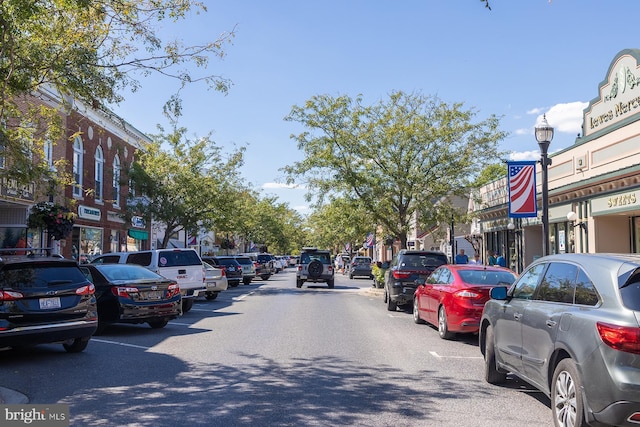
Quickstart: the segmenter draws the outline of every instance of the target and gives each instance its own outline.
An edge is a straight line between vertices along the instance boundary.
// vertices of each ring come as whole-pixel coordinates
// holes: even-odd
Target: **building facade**
[[[598,85],[598,92],[583,112],[582,134],[577,137],[573,145],[551,155],[552,164],[548,167],[549,209],[549,231],[550,253],[590,253],[599,252],[640,253],[640,49],[627,49],[618,53],[611,62],[604,78]],[[480,191],[481,202],[475,209],[479,222],[477,232],[481,235],[485,251],[495,250],[507,255],[512,269],[519,271],[542,254],[542,224],[539,218],[508,218],[507,177],[486,185]],[[541,194],[541,165],[537,163],[537,195]],[[542,200],[538,197],[539,207]]]

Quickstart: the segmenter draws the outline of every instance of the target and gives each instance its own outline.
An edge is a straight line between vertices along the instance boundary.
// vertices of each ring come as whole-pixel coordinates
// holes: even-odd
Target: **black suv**
[[[398,305],[412,306],[415,291],[417,287],[417,283],[424,283],[428,276],[439,266],[448,263],[447,256],[443,252],[435,251],[401,250],[393,259],[389,268],[385,273],[384,296],[384,301],[387,305],[388,311],[395,311]]]
[[[297,268],[296,277],[296,287],[300,289],[305,281],[312,282],[326,282],[329,288],[334,288],[334,268],[331,259],[331,253],[327,250],[319,250],[315,248],[303,248]]]
[[[266,253],[262,253],[257,255],[256,261],[258,264],[256,271],[256,274],[260,276],[264,280],[268,280],[271,275],[275,273],[275,268],[273,264],[273,255]]]
[[[224,268],[229,287],[237,287],[243,280],[243,274],[242,267],[235,258],[234,256],[202,256],[202,260],[212,265],[217,268]]]
[[[51,343],[61,343],[67,352],[74,353],[84,351],[99,324],[94,286],[81,271],[76,261],[70,260],[57,256],[39,256],[36,250],[28,249],[28,255],[7,255],[0,253],[0,347],[21,347]]]

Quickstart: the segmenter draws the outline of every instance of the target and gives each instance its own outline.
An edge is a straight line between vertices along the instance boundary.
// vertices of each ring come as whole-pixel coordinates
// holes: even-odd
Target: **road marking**
[[[237,301],[245,299],[246,297],[254,294],[255,292],[256,291],[252,291],[250,292],[236,297],[232,297],[232,300]]]
[[[91,341],[94,342],[98,342],[112,344],[128,347],[136,348],[146,350],[148,350],[152,347],[147,347],[138,345],[130,344],[114,341],[92,338]]]
[[[429,351],[430,354],[434,357],[439,359],[446,358],[466,359],[481,359],[484,357],[480,356],[443,356],[436,353],[438,352],[433,351]]]

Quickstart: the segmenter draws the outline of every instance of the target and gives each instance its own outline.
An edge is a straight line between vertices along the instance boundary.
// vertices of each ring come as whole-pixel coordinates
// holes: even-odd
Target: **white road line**
[[[429,353],[434,357],[439,359],[446,358],[466,359],[481,359],[484,357],[480,356],[443,356],[438,354],[434,351],[430,351]]]
[[[136,348],[145,350],[149,350],[151,347],[140,346],[138,345],[130,344],[114,341],[92,338],[91,341],[94,342],[99,342],[103,343],[112,344],[128,347]]]

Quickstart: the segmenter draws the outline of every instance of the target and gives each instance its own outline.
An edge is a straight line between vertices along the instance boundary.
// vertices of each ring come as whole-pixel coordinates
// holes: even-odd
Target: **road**
[[[450,341],[441,340],[433,327],[414,324],[410,312],[388,312],[380,294],[373,291],[370,280],[337,276],[335,289],[330,290],[323,284],[305,284],[300,290],[295,287],[295,270],[289,269],[266,280],[225,290],[215,301],[198,300],[191,311],[158,331],[143,325],[119,325],[94,338],[82,354],[66,354],[60,345],[42,345],[26,351],[0,351],[0,385],[26,394],[32,404],[62,403],[70,405],[71,426],[333,426],[338,425],[381,426],[432,426],[515,427],[552,425],[548,398],[515,378],[502,388],[490,385],[483,380],[483,362],[475,336],[463,336]]]

